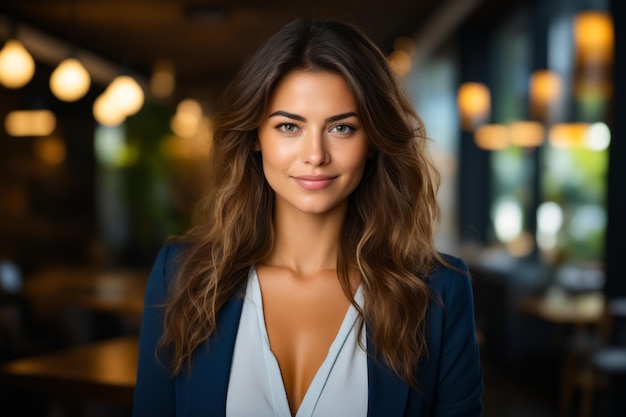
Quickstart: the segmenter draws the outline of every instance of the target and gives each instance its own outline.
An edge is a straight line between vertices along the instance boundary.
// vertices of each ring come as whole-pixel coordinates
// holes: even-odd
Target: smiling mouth
[[[294,181],[303,188],[309,190],[320,190],[325,188],[331,185],[337,177],[335,176],[308,175],[307,175],[292,177]]]

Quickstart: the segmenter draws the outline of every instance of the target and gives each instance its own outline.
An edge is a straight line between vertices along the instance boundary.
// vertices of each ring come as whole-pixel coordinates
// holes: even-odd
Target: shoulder
[[[443,263],[439,263],[433,268],[426,281],[431,293],[431,301],[429,304],[429,310],[431,319],[442,324],[458,316],[464,316],[473,317],[473,308],[474,300],[471,276],[468,268],[465,262],[460,258],[449,255],[442,254]]]
[[[164,290],[169,285],[171,281],[176,275],[186,255],[187,244],[178,242],[166,243],[159,251],[153,264],[148,284],[149,288]],[[156,286],[160,288],[153,288]]]
[[[181,257],[185,253],[187,248],[188,248],[189,244],[182,242],[168,242],[163,245],[159,251],[157,255],[157,261],[170,262],[175,259]]]
[[[155,266],[158,265],[162,266],[167,272],[178,269],[184,260],[189,245],[181,242],[170,242],[172,243],[167,243],[160,249],[155,262]]]
[[[471,279],[468,267],[462,259],[448,254],[440,254],[444,263],[438,262],[432,270],[427,279],[427,284],[432,292],[441,298],[446,299],[458,292],[465,293],[471,290]]]

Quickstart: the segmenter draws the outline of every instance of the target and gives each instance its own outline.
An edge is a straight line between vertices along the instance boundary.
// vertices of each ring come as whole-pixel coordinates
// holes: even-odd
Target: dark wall
[[[626,264],[623,260],[626,235],[626,223],[625,219],[626,207],[626,200],[623,195],[626,188],[626,165],[623,160],[626,155],[626,120],[624,116],[626,112],[626,81],[623,76],[626,72],[626,3],[622,0],[612,0],[610,4],[614,21],[615,35],[614,76],[614,90],[612,114],[610,122],[612,134],[609,157],[607,201],[608,211],[608,222],[606,236],[606,253],[605,257],[607,281],[606,286],[606,293],[609,298],[620,297],[626,297]]]
[[[9,137],[2,124],[0,131],[0,260],[9,260],[17,263],[27,272],[43,264],[81,262],[88,256],[88,242],[95,232],[95,212],[93,194],[94,184],[93,119],[90,108],[95,95],[94,89],[85,97],[74,103],[61,102],[51,95],[48,84],[51,68],[37,63],[35,76],[24,88],[14,90],[0,86],[0,122],[4,122],[6,116],[11,110],[48,109],[55,113],[58,122],[53,135],[65,145],[66,160],[60,165],[48,164],[38,158],[35,149],[38,139],[31,137]]]

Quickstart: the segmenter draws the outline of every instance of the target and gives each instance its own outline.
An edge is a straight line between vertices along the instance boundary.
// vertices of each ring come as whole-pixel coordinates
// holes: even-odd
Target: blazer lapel
[[[368,368],[368,417],[395,417],[404,416],[409,393],[409,386],[384,364],[382,359],[378,354],[376,362],[368,356],[367,364]],[[367,346],[368,352],[374,352],[373,345],[370,336],[371,332],[367,329]]]
[[[178,380],[183,385],[188,387],[188,401],[185,408],[190,415],[225,416],[227,393],[234,347],[243,305],[243,297],[235,296],[225,305],[219,315],[217,331],[203,348],[198,350],[195,357],[192,375],[181,375]],[[400,417],[405,415],[409,393],[409,386],[384,364],[380,355],[375,362],[369,355],[367,360],[368,376],[368,417]],[[367,330],[367,348],[369,352],[374,352],[373,345],[370,336],[371,332]],[[245,286],[243,286],[242,294],[245,294]]]
[[[190,388],[187,405],[188,415],[225,416],[226,412],[226,402],[233,352],[243,305],[243,297],[236,295],[229,300],[222,309],[218,316],[218,327],[207,343],[196,354],[194,358],[193,372],[186,385]]]

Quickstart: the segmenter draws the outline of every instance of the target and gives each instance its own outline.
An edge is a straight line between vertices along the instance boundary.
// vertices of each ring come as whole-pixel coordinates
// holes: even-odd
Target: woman
[[[134,416],[420,416],[477,416],[481,414],[482,374],[475,337],[471,288],[466,268],[462,260],[438,254],[433,244],[438,212],[436,193],[438,177],[427,155],[425,130],[377,47],[355,28],[338,22],[304,18],[287,24],[253,54],[225,92],[215,128],[210,158],[211,174],[209,192],[198,207],[195,224],[178,243],[167,244],[158,256],[148,284],[140,340],[140,355],[134,406]]]

